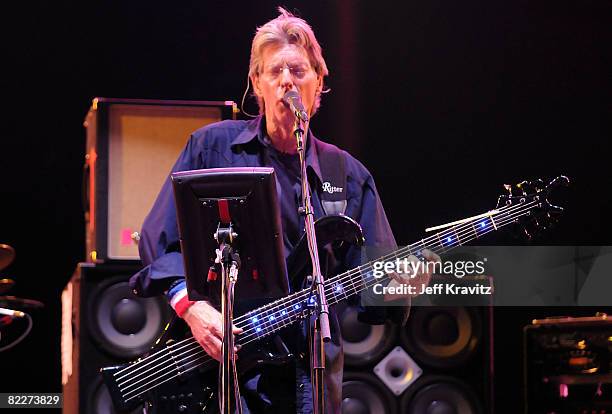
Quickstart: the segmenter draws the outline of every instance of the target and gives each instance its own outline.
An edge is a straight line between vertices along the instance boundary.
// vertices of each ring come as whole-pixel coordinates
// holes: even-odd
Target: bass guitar
[[[190,413],[215,412],[219,409],[216,402],[218,362],[206,353],[193,337],[176,341],[171,340],[149,355],[127,365],[103,368],[101,371],[116,409],[122,412],[131,410],[144,402],[152,413],[158,408],[163,408],[163,412]],[[426,248],[441,255],[458,246],[469,242],[514,223],[519,224],[523,232],[531,238],[536,230],[548,227],[555,223],[563,209],[550,203],[548,197],[554,187],[569,185],[569,178],[560,176],[546,184],[541,180],[527,181],[511,186],[505,186],[508,193],[500,196],[496,208],[474,220],[462,221],[426,238],[381,257],[375,261],[401,260],[411,255],[421,258],[421,251]],[[272,352],[274,336],[282,330],[308,317],[313,310],[311,288],[306,288],[242,314],[234,319],[234,324],[244,331],[235,340],[240,346],[238,365],[239,372],[244,372],[256,365],[265,363],[280,364],[287,362],[292,356],[289,352],[279,355]],[[329,305],[333,305],[384,281],[388,276],[373,278],[374,260],[325,280],[325,291]],[[331,244],[360,244],[363,240],[360,227],[356,222],[345,216],[326,216],[316,222],[316,229],[320,247]],[[308,275],[308,253],[303,239],[296,249],[290,269],[291,274]]]

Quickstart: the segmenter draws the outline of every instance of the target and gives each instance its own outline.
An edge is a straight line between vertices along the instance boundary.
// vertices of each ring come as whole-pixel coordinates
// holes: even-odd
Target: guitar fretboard
[[[517,212],[521,211],[517,207],[502,210],[494,216],[489,216],[482,218],[475,222],[470,222],[451,227],[441,232],[362,265],[356,268],[330,278],[325,281],[325,292],[328,304],[332,305],[359,293],[377,283],[382,283],[388,280],[387,276],[375,278],[373,272],[375,262],[395,260],[402,260],[412,255],[422,259],[422,251],[428,249],[438,254],[442,254],[456,247],[470,242],[515,220]],[[305,289],[252,311],[235,320],[235,325],[245,330],[238,338],[238,343],[271,335],[305,317],[309,312],[313,311],[316,299],[311,293],[310,289]]]

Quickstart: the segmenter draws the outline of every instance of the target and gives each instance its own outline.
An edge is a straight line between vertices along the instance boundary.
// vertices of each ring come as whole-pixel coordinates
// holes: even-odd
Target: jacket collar
[[[231,145],[233,147],[247,144],[256,140],[262,145],[266,145],[265,141],[264,122],[263,114],[247,122],[246,128],[235,137],[233,139]],[[323,181],[318,154],[319,141],[309,129],[306,141],[306,165],[315,173],[319,180],[321,184]]]

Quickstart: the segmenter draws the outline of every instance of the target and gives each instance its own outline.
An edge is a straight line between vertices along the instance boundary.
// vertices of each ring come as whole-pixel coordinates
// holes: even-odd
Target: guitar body
[[[101,370],[102,374],[117,408],[122,412],[128,412],[138,405],[144,403],[148,413],[218,413],[217,387],[219,362],[215,361],[199,367],[151,389],[138,398],[131,400],[129,404],[116,404],[123,400],[120,395],[116,395],[115,377],[126,366],[109,367]],[[362,232],[358,223],[346,216],[325,216],[315,223],[321,263],[321,271],[325,274],[333,273],[336,262],[335,257],[342,257],[350,245],[360,245],[364,242]],[[298,325],[290,325],[272,337],[252,343],[246,344],[240,350],[237,365],[239,377],[249,374],[254,368],[271,367],[282,367],[293,362],[294,358],[281,337],[296,338]],[[311,272],[310,260],[305,234],[288,259],[288,266],[292,291],[300,290],[306,287],[308,276]],[[149,358],[155,357],[155,352],[161,348],[167,348],[190,334],[188,327],[182,320],[176,317],[162,337],[161,345],[151,351]],[[253,301],[236,303],[234,315],[241,315],[249,311],[265,305],[265,301]],[[135,381],[146,381],[146,374],[139,377]],[[176,358],[180,361],[181,353],[179,347]],[[240,343],[239,335],[236,342]]]
[[[218,413],[219,409],[218,400],[218,370],[219,364],[215,363],[187,373],[184,376],[180,376],[173,381],[169,381],[150,391],[145,395],[144,400],[148,410],[147,413],[161,413],[165,414],[172,413]],[[256,368],[260,369],[274,367],[281,369],[288,369],[294,361],[294,356],[290,353],[279,352],[274,345],[273,341],[264,341],[257,346],[241,350],[237,366],[240,378],[250,373],[252,369]]]

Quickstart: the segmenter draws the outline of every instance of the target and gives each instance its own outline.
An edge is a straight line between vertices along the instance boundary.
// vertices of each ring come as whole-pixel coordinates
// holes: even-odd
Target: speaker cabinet
[[[64,413],[71,413],[105,414],[114,412],[108,391],[102,383],[99,369],[105,366],[115,365],[131,361],[150,349],[172,316],[171,310],[163,297],[149,298],[141,298],[134,296],[128,284],[129,277],[138,270],[137,266],[121,264],[104,264],[80,263],[71,280],[62,292],[62,379],[64,398]]]
[[[493,414],[493,331],[492,308],[488,306],[470,307],[414,306],[406,325],[402,327],[389,322],[384,325],[372,326],[360,323],[356,318],[357,307],[342,305],[337,307],[345,353],[345,376],[343,386],[343,413],[363,413],[398,412],[410,414],[432,413]],[[379,411],[382,406],[386,411]]]
[[[205,125],[225,119],[234,118],[234,102],[135,100],[96,98],[85,120],[87,139],[84,181],[84,194],[87,260],[97,262],[112,260],[135,260],[139,258],[137,246],[138,236],[142,223],[171,168],[192,132]]]

